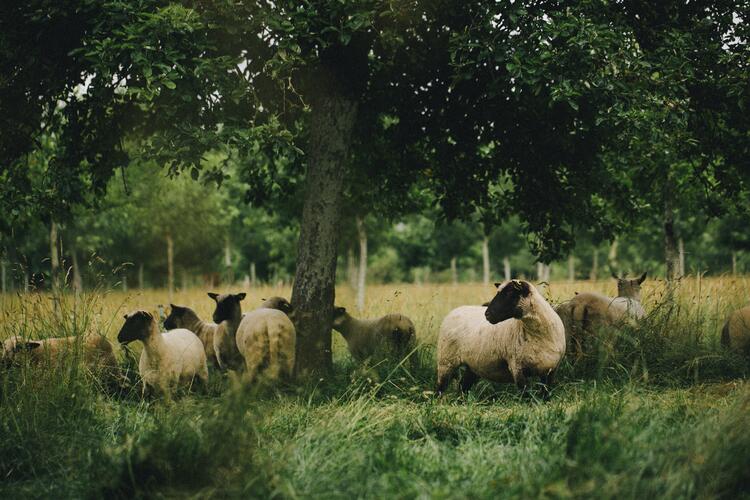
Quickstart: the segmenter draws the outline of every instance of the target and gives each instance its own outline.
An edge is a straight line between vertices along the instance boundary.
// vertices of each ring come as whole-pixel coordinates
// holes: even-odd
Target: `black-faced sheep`
[[[190,386],[196,377],[205,385],[208,380],[208,366],[203,345],[198,337],[192,332],[186,329],[176,329],[160,334],[157,322],[151,314],[145,311],[134,311],[124,316],[125,322],[118,335],[118,341],[123,344],[139,340],[145,345],[139,360],[139,372],[144,385],[143,392],[150,390],[169,398],[173,390],[179,386]]]
[[[476,306],[462,306],[451,311],[442,322],[438,342],[437,367],[437,394],[443,393],[459,367],[466,367],[461,383],[461,391],[468,391],[480,377],[497,382],[515,382],[520,389],[526,388],[528,376],[540,376],[546,388],[552,383],[553,376],[565,353],[565,334],[562,322],[551,306],[531,283],[520,280],[512,280],[502,284],[496,282],[497,292],[488,307]]]
[[[217,303],[213,316],[213,322],[221,326],[214,332],[213,343],[214,351],[219,368],[223,370],[239,370],[243,365],[243,358],[237,347],[236,332],[243,318],[242,310],[240,302],[246,298],[246,293],[230,294],[217,294],[212,292],[207,294]]]
[[[576,360],[583,356],[589,337],[596,335],[596,331],[603,327],[616,327],[625,324],[634,325],[646,315],[641,302],[641,284],[645,281],[647,273],[643,273],[639,278],[635,279],[620,278],[613,274],[618,283],[618,296],[613,298],[594,292],[581,293],[557,306],[556,311],[563,321],[568,339],[570,352]]]
[[[226,326],[203,320],[193,310],[188,307],[170,304],[170,313],[164,322],[165,329],[170,330],[179,329],[183,328],[191,331],[196,334],[201,341],[209,364],[214,366],[218,366],[214,348],[214,337],[218,329]]]
[[[401,359],[412,350],[416,342],[415,329],[413,322],[406,316],[399,314],[389,314],[376,319],[363,320],[352,317],[344,307],[334,307],[333,328],[342,334],[347,343],[348,349],[354,359],[361,362],[368,358],[376,358],[383,359],[390,357]]]
[[[112,344],[104,336],[92,334],[84,336],[74,336],[33,340],[24,339],[20,336],[14,336],[7,339],[3,342],[2,360],[9,365],[23,357],[28,357],[32,363],[39,364],[47,361],[53,364],[61,363],[66,359],[71,359],[77,353],[80,345],[84,365],[95,374],[106,374],[114,376],[117,369],[117,363]]]
[[[729,316],[722,330],[721,339],[722,345],[736,352],[750,356],[750,306],[747,306],[732,312]]]
[[[241,320],[235,332],[236,350],[244,361],[245,379],[250,382],[254,381],[256,377],[262,374],[267,380],[276,380],[280,378],[291,378],[294,370],[296,341],[296,331],[292,322],[286,314],[280,310],[262,307],[242,315],[239,309],[239,300],[217,300],[217,308],[214,314],[214,321],[219,322],[226,321],[239,315]],[[228,302],[226,306],[220,307],[224,302]]]

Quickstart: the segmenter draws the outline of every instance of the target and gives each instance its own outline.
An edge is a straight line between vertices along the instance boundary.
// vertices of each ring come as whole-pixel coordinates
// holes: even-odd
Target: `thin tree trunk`
[[[357,228],[359,244],[359,263],[357,287],[357,308],[361,313],[364,309],[365,303],[367,266],[368,252],[368,244],[366,228],[363,219],[357,216]]]
[[[138,286],[140,290],[144,290],[144,264],[140,262],[138,270]]]
[[[354,253],[354,249],[350,246],[347,251],[347,273],[346,275],[350,286],[352,290],[357,290],[357,268],[355,262]]]
[[[256,265],[254,261],[250,263],[250,277],[251,287],[255,287],[257,282],[256,279]]]
[[[537,281],[541,282],[544,281],[544,264],[541,262],[537,262]]]
[[[592,264],[589,277],[591,281],[596,281],[598,278],[598,260],[599,256],[597,248],[594,247],[592,257]]]
[[[491,272],[490,266],[489,243],[488,238],[485,234],[482,244],[483,266],[483,285],[489,285]]]
[[[455,256],[451,258],[450,262],[450,266],[452,283],[453,285],[457,285],[458,283],[457,262],[456,264],[457,259]]]
[[[128,291],[127,274],[123,274],[122,277],[121,281],[122,289],[123,292],[127,292]]]
[[[731,252],[732,270],[732,275],[735,276],[737,275],[737,254],[736,250]]]
[[[77,294],[81,292],[83,288],[82,278],[80,270],[79,263],[77,255],[77,249],[74,243],[71,247],[71,256],[73,271],[73,279],[72,286],[75,293]]]
[[[2,286],[2,292],[4,295],[7,291],[6,280],[6,261],[7,260],[4,259],[0,260],[0,270]]]
[[[424,269],[424,283],[426,284],[430,283],[431,272],[431,268],[432,267],[428,266]]]
[[[171,304],[174,300],[173,298],[174,292],[174,279],[173,242],[172,234],[168,232],[166,235],[167,253],[168,281],[168,297]]]
[[[57,290],[59,287],[59,264],[60,266],[58,248],[58,228],[56,223],[52,220],[50,227],[49,239],[50,245],[50,255],[51,277],[51,281],[53,290]]]
[[[316,372],[326,372],[332,370],[331,329],[332,314],[335,296],[335,281],[341,198],[345,166],[348,160],[350,139],[357,113],[357,103],[346,97],[337,85],[336,77],[330,79],[323,69],[318,80],[318,88],[322,95],[311,95],[310,134],[307,153],[306,192],[302,213],[296,271],[292,295],[292,304],[295,310],[297,334],[296,351],[296,376],[308,376]]]
[[[542,281],[549,283],[551,274],[551,266],[548,264],[544,264],[544,280]]]
[[[28,293],[29,291],[29,284],[30,278],[28,270],[24,268],[23,274],[24,280],[24,293]]]
[[[509,257],[506,256],[503,258],[504,276],[505,281],[509,281],[511,278],[511,266]]]
[[[685,256],[684,241],[681,236],[678,240],[679,267],[679,273],[680,277],[685,276]]]
[[[234,283],[234,277],[232,264],[231,249],[230,239],[228,233],[225,237],[224,262],[226,273],[226,278],[230,286]]]
[[[573,282],[575,281],[575,258],[573,254],[568,255],[568,281]]]
[[[678,246],[674,226],[674,212],[671,205],[671,202],[668,197],[664,205],[664,220],[663,224],[664,230],[664,244],[666,272],[666,278],[668,282],[676,279],[679,271],[679,261]]]
[[[608,254],[608,264],[610,268],[613,272],[619,272],[618,257],[618,241],[616,238],[611,242]]]

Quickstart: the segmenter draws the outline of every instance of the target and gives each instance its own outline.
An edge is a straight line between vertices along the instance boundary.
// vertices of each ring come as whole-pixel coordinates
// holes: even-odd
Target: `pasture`
[[[646,281],[643,302],[649,316],[637,328],[611,332],[593,356],[575,364],[565,359],[550,401],[520,395],[514,386],[480,382],[468,395],[460,396],[455,385],[440,400],[434,397],[436,339],[441,319],[455,306],[489,301],[495,289],[478,284],[440,285],[381,285],[369,287],[365,311],[355,314],[354,295],[346,285],[338,288],[337,301],[359,317],[372,317],[397,310],[413,318],[420,346],[413,355],[418,362],[366,367],[355,366],[340,335],[334,332],[334,373],[326,378],[280,388],[244,387],[234,378],[212,370],[209,389],[167,401],[142,399],[136,387],[137,371],[129,353],[117,347],[125,377],[120,388],[104,387],[73,363],[48,371],[26,366],[0,372],[0,498],[166,497],[213,498],[240,497],[315,498],[488,498],[569,497],[636,498],[659,496],[682,498],[746,498],[750,489],[750,384],[746,383],[750,362],[723,350],[718,339],[726,314],[748,302],[750,283],[745,277],[699,278],[684,278],[670,297],[661,281]],[[0,338],[21,334],[33,338],[100,332],[115,340],[124,313],[140,307],[156,313],[158,303],[168,308],[167,293],[162,290],[124,292],[101,290],[74,295],[21,294],[0,296]],[[542,290],[554,304],[580,291],[616,292],[614,280],[591,282],[554,282]],[[202,318],[209,318],[214,306],[203,288],[176,291],[173,303],[194,308]],[[269,295],[289,295],[289,288],[250,288],[242,307],[247,311]]]

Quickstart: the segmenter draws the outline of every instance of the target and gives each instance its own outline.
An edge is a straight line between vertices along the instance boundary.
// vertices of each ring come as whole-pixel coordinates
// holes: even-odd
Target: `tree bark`
[[[51,277],[51,282],[53,290],[57,290],[59,287],[59,268],[58,237],[58,228],[56,223],[52,220],[50,227],[49,239],[50,245],[50,255]]]
[[[167,255],[168,279],[168,297],[171,304],[174,300],[173,298],[174,290],[174,275],[173,246],[173,239],[171,233],[166,233]]]
[[[592,257],[592,264],[589,277],[590,280],[595,281],[598,279],[598,249],[594,247]]]
[[[332,370],[331,325],[335,293],[335,280],[341,199],[344,183],[345,166],[348,159],[351,136],[357,112],[357,103],[346,97],[336,85],[337,81],[327,82],[324,74],[319,87],[324,95],[316,96],[311,100],[310,133],[307,155],[306,190],[302,213],[296,271],[292,295],[292,304],[295,310],[297,334],[296,353],[296,376],[308,376],[316,372],[326,372]]]
[[[482,244],[483,266],[483,285],[489,285],[491,272],[490,266],[489,243],[488,238],[485,234]]]
[[[509,256],[508,258],[507,256],[503,258],[504,276],[505,281],[509,281],[511,278],[511,266]]]
[[[458,284],[457,263],[457,259],[455,256],[451,258],[450,262],[450,266],[452,283],[453,285],[457,285]]]
[[[679,262],[678,245],[674,225],[674,212],[670,200],[667,198],[664,205],[664,219],[663,223],[664,233],[664,243],[666,271],[665,276],[668,281],[672,281],[678,278],[679,266]]]
[[[573,254],[568,255],[568,281],[573,282],[575,281],[575,258]]]
[[[364,309],[365,303],[367,266],[368,252],[368,244],[366,228],[363,219],[359,217],[356,219],[359,244],[359,262],[357,286],[357,308],[361,313]]]

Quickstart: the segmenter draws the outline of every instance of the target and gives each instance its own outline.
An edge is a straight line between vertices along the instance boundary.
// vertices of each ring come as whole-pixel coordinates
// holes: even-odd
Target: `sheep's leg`
[[[527,392],[528,380],[523,368],[514,364],[510,366],[513,379],[518,389],[524,394]]]
[[[551,370],[541,377],[542,389],[542,398],[546,401],[550,399],[551,393],[551,388],[554,382],[555,371]]]
[[[442,394],[446,389],[450,383],[454,376],[457,366],[443,366],[439,365],[438,369],[436,391],[435,391],[438,396]]]
[[[460,389],[462,393],[467,393],[476,382],[479,378],[479,376],[475,374],[472,370],[466,367],[461,380],[460,385]]]

